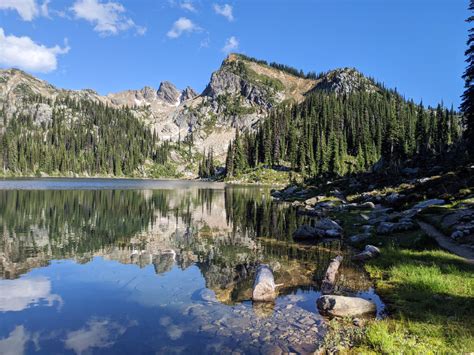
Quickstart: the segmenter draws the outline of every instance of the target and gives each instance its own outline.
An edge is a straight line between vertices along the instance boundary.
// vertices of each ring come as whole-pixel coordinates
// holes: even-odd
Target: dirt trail
[[[440,232],[432,225],[421,221],[417,221],[423,231],[429,236],[435,239],[441,247],[447,250],[452,253],[457,255],[463,258],[466,262],[470,264],[474,264],[474,252],[469,250],[458,244],[453,241]]]

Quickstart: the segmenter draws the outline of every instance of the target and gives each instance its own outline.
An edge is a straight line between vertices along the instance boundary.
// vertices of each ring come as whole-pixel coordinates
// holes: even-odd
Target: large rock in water
[[[275,290],[276,286],[274,280],[273,273],[269,266],[265,264],[261,264],[257,269],[256,275],[253,287],[252,299],[255,301],[271,302],[275,300],[276,296],[276,292]]]
[[[376,312],[376,307],[374,303],[358,297],[350,297],[334,295],[325,295],[320,297],[317,301],[317,306],[321,314],[330,316],[335,317],[343,317],[358,316],[368,314],[372,314]]]

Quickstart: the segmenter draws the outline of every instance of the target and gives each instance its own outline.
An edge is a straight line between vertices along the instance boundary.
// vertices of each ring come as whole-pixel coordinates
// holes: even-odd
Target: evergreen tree
[[[467,67],[462,78],[465,80],[465,90],[462,96],[461,111],[462,111],[466,128],[465,133],[471,159],[474,159],[474,28],[470,27],[469,31],[467,44],[468,48],[465,53],[466,57]],[[474,0],[471,0],[468,8],[470,11],[474,11]],[[471,15],[466,21],[470,23],[474,22],[474,16]]]

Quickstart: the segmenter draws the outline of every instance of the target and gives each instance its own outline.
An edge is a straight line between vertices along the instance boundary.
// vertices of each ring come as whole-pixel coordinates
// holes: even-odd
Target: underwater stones
[[[320,297],[317,301],[317,306],[319,310],[322,314],[327,315],[333,317],[346,317],[357,316],[374,313],[376,312],[376,307],[374,303],[358,297],[350,297],[334,295],[325,295]]]
[[[204,301],[209,302],[218,302],[215,292],[209,289],[205,288],[199,294],[200,298]]]
[[[262,302],[273,302],[276,297],[276,285],[275,285],[273,273],[269,266],[265,264],[261,264],[257,269],[254,283],[253,288],[252,297],[253,301]]]

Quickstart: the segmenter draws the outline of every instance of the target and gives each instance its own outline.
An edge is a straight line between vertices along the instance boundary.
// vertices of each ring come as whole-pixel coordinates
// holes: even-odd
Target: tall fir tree
[[[465,80],[465,90],[462,96],[461,111],[462,111],[465,125],[465,137],[467,141],[469,151],[471,160],[474,160],[474,29],[472,26],[468,32],[467,50],[465,52],[467,67],[462,78]],[[469,11],[474,11],[474,0],[471,0],[469,6]],[[471,15],[466,21],[470,24],[474,22],[474,15]]]

